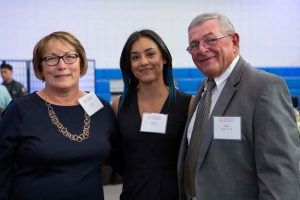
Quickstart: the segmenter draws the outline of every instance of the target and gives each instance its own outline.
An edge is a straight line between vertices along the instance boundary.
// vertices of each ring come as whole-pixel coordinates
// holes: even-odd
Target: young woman
[[[175,89],[174,86],[172,72],[172,58],[167,47],[159,35],[150,30],[143,30],[132,33],[126,43],[123,49],[120,60],[120,67],[122,71],[124,86],[124,91],[122,95],[114,99],[112,105],[114,110],[117,115],[119,133],[112,138],[112,152],[110,158],[110,162],[113,168],[119,172],[124,177],[123,190],[120,199],[133,200],[174,200],[178,199],[177,169],[176,171],[179,148],[185,125],[191,100],[191,96]]]

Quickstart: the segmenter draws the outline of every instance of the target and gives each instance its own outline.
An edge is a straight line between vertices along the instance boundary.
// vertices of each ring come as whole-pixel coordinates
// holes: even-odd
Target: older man
[[[239,37],[229,19],[223,15],[215,13],[206,13],[195,17],[188,28],[189,44],[187,49],[198,69],[206,76],[197,93],[192,113],[188,120],[181,145],[178,164],[179,185],[181,199],[212,200],[293,200],[300,199],[300,174],[299,170],[300,160],[300,147],[299,136],[290,95],[284,81],[280,77],[252,68],[239,54]]]

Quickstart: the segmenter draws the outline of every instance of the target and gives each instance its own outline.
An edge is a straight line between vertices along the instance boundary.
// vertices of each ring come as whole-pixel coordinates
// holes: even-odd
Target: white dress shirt
[[[238,55],[237,55],[232,62],[228,68],[218,77],[214,79],[216,83],[216,87],[212,90],[212,100],[211,104],[210,113],[210,115],[212,111],[223,89],[228,79],[228,78],[235,67],[238,61],[240,56]],[[187,137],[188,143],[189,144],[192,132],[193,129],[196,116],[197,109],[199,105],[199,101],[197,107],[195,110],[192,117],[188,127],[187,133]],[[204,88],[204,92],[206,89],[207,88]],[[206,79],[205,81],[207,81]]]

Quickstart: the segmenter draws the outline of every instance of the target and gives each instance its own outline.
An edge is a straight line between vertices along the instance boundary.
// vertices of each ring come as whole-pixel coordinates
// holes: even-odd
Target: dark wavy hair
[[[130,99],[132,93],[138,86],[138,81],[131,71],[131,62],[130,55],[133,44],[139,39],[143,37],[151,40],[156,43],[162,54],[163,58],[166,62],[163,66],[163,76],[164,82],[169,88],[169,97],[168,101],[169,105],[174,99],[175,95],[175,88],[173,79],[172,66],[172,57],[166,45],[162,39],[158,34],[153,31],[148,29],[143,30],[134,32],[128,38],[123,48],[120,59],[120,63],[119,63],[123,78],[124,85],[124,89],[122,94],[120,103],[119,107],[119,111],[126,108]]]

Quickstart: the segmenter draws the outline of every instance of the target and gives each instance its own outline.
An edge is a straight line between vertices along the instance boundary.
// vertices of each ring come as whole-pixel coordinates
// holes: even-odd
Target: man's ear
[[[235,47],[236,45],[239,49],[239,37],[238,33],[234,33],[232,36],[232,40]]]
[[[233,47],[234,47],[235,52],[233,53],[238,53],[240,48],[239,43],[239,37],[238,33],[234,33],[232,36]]]

